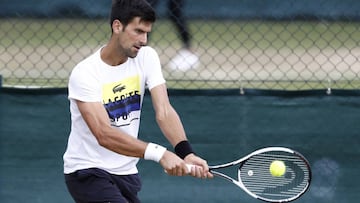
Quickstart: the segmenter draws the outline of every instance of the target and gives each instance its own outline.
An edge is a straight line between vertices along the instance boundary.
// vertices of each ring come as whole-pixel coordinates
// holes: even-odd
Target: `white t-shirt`
[[[73,70],[70,77],[68,86],[69,94],[71,118],[71,130],[66,151],[63,157],[64,161],[64,173],[68,174],[77,170],[96,167],[107,171],[113,174],[121,175],[134,174],[138,172],[136,165],[139,159],[118,154],[99,145],[95,137],[91,132],[82,117],[80,113],[75,100],[87,102],[101,102],[107,110],[111,124],[115,128],[137,138],[139,129],[141,108],[144,94],[146,87],[150,89],[158,85],[165,83],[161,70],[160,60],[155,50],[146,46],[141,48],[136,58],[130,58],[124,63],[118,66],[110,66],[102,61],[100,55],[100,49],[96,52],[78,64]]]

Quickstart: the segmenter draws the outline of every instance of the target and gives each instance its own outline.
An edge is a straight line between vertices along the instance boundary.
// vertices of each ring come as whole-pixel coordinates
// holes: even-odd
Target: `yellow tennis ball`
[[[277,177],[283,176],[284,175],[286,171],[286,167],[283,161],[276,160],[272,162],[269,169],[272,176]]]

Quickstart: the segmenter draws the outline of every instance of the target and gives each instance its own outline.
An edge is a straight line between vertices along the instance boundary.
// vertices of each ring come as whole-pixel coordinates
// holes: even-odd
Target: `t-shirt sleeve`
[[[79,63],[73,70],[71,74],[69,79],[68,90],[68,97],[69,99],[73,99],[85,102],[101,102],[101,91],[98,84],[97,77],[93,74],[86,70],[86,64],[82,63]]]
[[[150,90],[155,87],[166,82],[163,76],[162,70],[161,69],[161,65],[159,57],[155,50],[153,48],[147,47],[147,50],[145,56],[144,54],[145,69],[146,79],[145,83],[148,89],[150,89]]]

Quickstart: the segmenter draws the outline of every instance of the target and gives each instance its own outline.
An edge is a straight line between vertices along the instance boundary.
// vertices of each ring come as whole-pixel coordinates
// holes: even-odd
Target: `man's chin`
[[[135,58],[137,56],[137,52],[136,54],[132,54],[127,57],[131,58]]]
[[[129,59],[130,58],[134,58],[138,55],[138,51],[133,51],[129,53],[128,54]]]
[[[134,58],[137,56],[140,49],[135,50],[137,51],[133,51],[127,55],[129,56],[127,57]]]

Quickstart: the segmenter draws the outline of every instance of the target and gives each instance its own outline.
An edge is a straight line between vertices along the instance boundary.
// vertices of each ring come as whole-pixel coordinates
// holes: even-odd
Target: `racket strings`
[[[295,198],[305,190],[308,186],[308,181],[310,178],[310,174],[307,163],[300,157],[294,154],[283,152],[265,152],[253,156],[243,163],[239,169],[238,177],[246,188],[246,189],[264,199],[273,200],[278,200]],[[269,170],[270,163],[275,160],[280,160],[284,162],[286,166],[286,171],[283,176],[277,177],[272,176]]]

